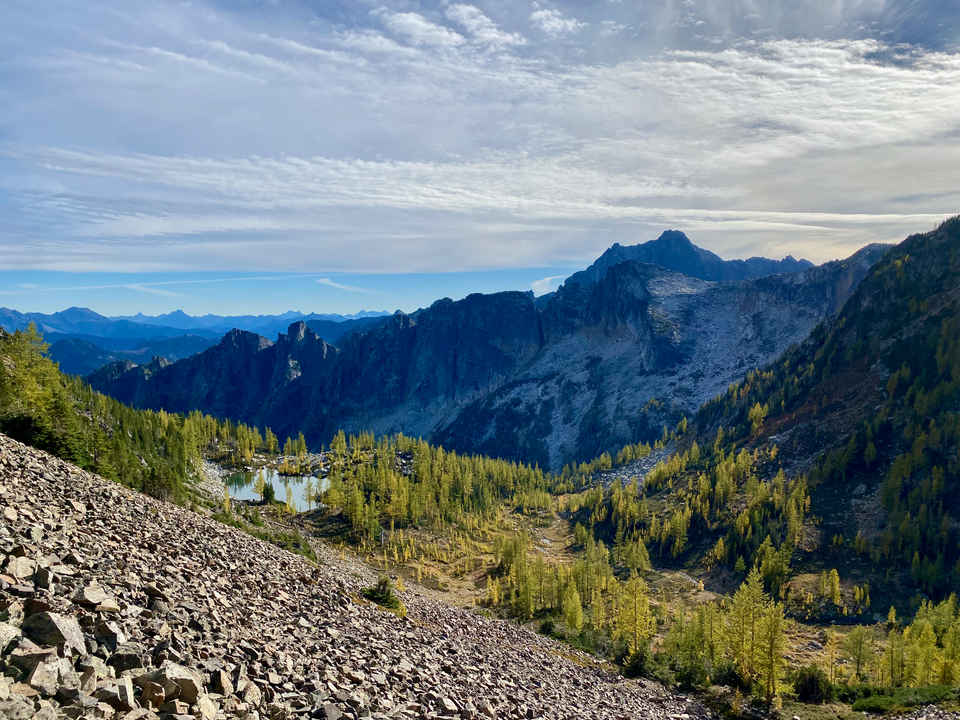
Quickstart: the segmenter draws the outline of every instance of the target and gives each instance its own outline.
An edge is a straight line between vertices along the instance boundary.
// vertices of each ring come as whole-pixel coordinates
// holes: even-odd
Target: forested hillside
[[[103,476],[157,497],[183,502],[191,494],[187,479],[196,473],[197,464],[205,454],[226,460],[247,458],[265,442],[256,429],[217,420],[196,412],[184,416],[171,413],[134,410],[93,390],[81,379],[62,374],[47,355],[47,345],[32,324],[26,330],[9,333],[0,330],[0,432]]]
[[[835,608],[816,591],[787,582],[798,568],[824,570],[840,566],[873,587],[907,598],[909,588],[942,597],[960,586],[960,487],[958,451],[960,436],[960,335],[957,304],[960,297],[960,219],[950,220],[931,233],[909,237],[877,263],[839,314],[817,327],[808,340],[762,370],[752,372],[698,412],[689,430],[677,439],[678,451],[654,468],[636,494],[616,483],[604,491],[597,489],[584,494],[585,519],[597,537],[638,537],[649,543],[651,553],[669,562],[729,567],[740,573],[756,565],[769,586],[808,612],[863,612],[869,605],[869,592],[860,586],[851,598]]]

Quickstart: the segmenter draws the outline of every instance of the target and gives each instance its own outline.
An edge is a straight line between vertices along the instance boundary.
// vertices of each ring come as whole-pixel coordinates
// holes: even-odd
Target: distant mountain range
[[[712,252],[694,245],[682,231],[667,230],[657,239],[631,246],[624,246],[616,243],[607,250],[589,267],[572,275],[564,281],[564,287],[577,284],[586,286],[598,282],[606,273],[609,268],[621,262],[632,261],[656,265],[697,279],[711,281],[731,281],[751,279],[768,275],[796,273],[814,267],[813,263],[805,259],[797,260],[789,255],[782,260],[754,257],[744,260],[724,260]],[[536,298],[535,306],[542,311],[555,293],[551,292]]]
[[[519,292],[473,295],[456,302],[446,298],[412,314],[399,312],[332,346],[303,322],[293,322],[277,342],[237,329],[206,351],[168,366],[132,367],[129,361],[105,367],[88,378],[95,388],[139,407],[180,411],[195,410],[271,428],[281,437],[303,431],[313,447],[328,441],[337,430],[420,435],[455,450],[533,462],[550,469],[640,440],[659,436],[663,423],[694,411],[749,369],[770,361],[840,307],[887,246],[869,246],[848,259],[814,267],[806,261],[736,261],[732,266],[692,244],[682,233],[670,232],[655,241],[631,248],[613,247],[584,273],[570,277],[557,293],[546,299]],[[611,262],[616,253],[641,248],[657,252],[664,265],[684,266],[701,275],[775,269],[779,274],[721,282],[682,274],[663,266],[629,260]]]
[[[256,332],[269,336],[282,332],[294,321],[301,320],[305,322],[316,321],[335,323],[356,320],[363,320],[382,317],[393,313],[385,311],[362,311],[350,315],[306,313],[290,311],[276,315],[221,316],[209,314],[202,316],[191,316],[179,310],[169,313],[150,317],[139,312],[136,316],[117,316],[110,319],[130,321],[141,324],[177,328],[183,330],[209,329],[224,334],[234,328]]]
[[[253,323],[257,333],[274,337],[287,330],[290,316],[303,321],[320,337],[333,344],[338,344],[346,337],[382,322],[388,316],[383,313],[363,311],[352,317],[333,314],[305,314],[292,312],[277,316],[244,316],[232,317],[208,316],[192,318],[181,311],[153,318],[138,314],[135,319],[106,317],[85,308],[74,307],[54,314],[24,313],[0,307],[0,327],[10,332],[25,329],[32,321],[50,345],[50,356],[66,374],[86,375],[112,362],[125,361],[139,363],[146,362],[156,355],[174,361],[186,357],[209,347],[233,328],[228,322]],[[197,324],[212,319],[225,322],[225,327],[203,327]],[[159,322],[174,321],[177,326],[148,323],[147,319]]]
[[[182,329],[166,326],[139,323],[124,319],[117,320],[106,317],[86,308],[72,307],[66,310],[51,314],[35,313],[23,313],[7,308],[0,308],[0,326],[9,332],[25,329],[31,322],[35,323],[39,331],[46,335],[53,333],[59,333],[65,335],[84,335],[118,339],[136,338],[140,340],[173,337],[184,334]],[[198,330],[192,334],[216,338],[224,334],[213,330]]]

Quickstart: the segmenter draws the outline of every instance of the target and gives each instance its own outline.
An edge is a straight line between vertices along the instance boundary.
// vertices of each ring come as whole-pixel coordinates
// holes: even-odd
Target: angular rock
[[[223,670],[218,670],[212,673],[211,682],[211,686],[214,691],[225,697],[233,695],[234,691],[234,687],[232,682],[228,673]]]
[[[102,603],[110,596],[104,588],[97,586],[87,586],[79,589],[70,599],[75,603],[92,607]]]
[[[179,700],[190,705],[195,704],[203,689],[203,680],[198,672],[170,661],[165,661],[161,667],[137,677],[136,684],[141,687],[148,682],[160,685],[163,689],[166,698]]]
[[[136,707],[136,703],[133,685],[130,678],[126,676],[115,680],[101,683],[101,687],[96,691],[95,696],[97,699],[105,703],[114,709],[127,711],[132,710]]]
[[[7,659],[7,661],[10,665],[19,669],[25,673],[30,673],[40,663],[55,663],[59,657],[56,648],[41,648],[35,646],[29,647],[18,648],[11,653]]]
[[[0,716],[8,720],[30,720],[35,717],[35,709],[32,703],[28,703],[25,699],[16,699],[12,698],[5,701],[0,702]]]
[[[36,561],[30,558],[24,557],[12,557],[9,561],[6,568],[6,573],[16,579],[21,580],[32,578],[38,567]]]
[[[116,648],[116,651],[112,654],[107,662],[107,665],[115,668],[118,673],[137,668],[148,667],[151,665],[150,658],[143,645],[133,642],[126,642]]]
[[[144,681],[141,685],[138,681],[138,685],[142,688],[141,700],[141,704],[147,707],[158,708],[164,703],[166,699],[164,689],[160,684],[148,681]]]
[[[30,638],[39,644],[57,648],[61,656],[72,656],[84,654],[86,647],[85,642],[79,626],[75,618],[48,612],[44,612],[30,617],[25,620],[21,628],[24,635]]]
[[[325,703],[322,707],[320,717],[324,720],[340,720],[343,716],[343,714],[336,704],[330,703]]]
[[[21,630],[18,628],[4,622],[0,622],[0,653],[5,653],[7,649],[13,642],[21,637]]]
[[[197,711],[204,720],[214,720],[218,713],[218,705],[207,695],[201,695],[197,698],[196,705]]]
[[[59,675],[57,666],[41,662],[37,664],[26,679],[26,683],[41,693],[44,697],[51,697],[56,694],[58,687]]]

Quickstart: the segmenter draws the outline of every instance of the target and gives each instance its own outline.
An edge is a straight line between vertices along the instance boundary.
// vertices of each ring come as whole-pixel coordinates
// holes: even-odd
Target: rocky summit
[[[414,587],[401,595],[408,611],[404,618],[361,599],[360,590],[375,580],[365,565],[318,545],[319,566],[196,513],[141,495],[0,435],[0,658],[0,716],[8,718],[202,718],[319,718],[330,720],[361,718],[642,718],[669,720],[709,717],[709,713],[696,702],[644,681],[626,681],[587,655],[513,625],[441,604]]]

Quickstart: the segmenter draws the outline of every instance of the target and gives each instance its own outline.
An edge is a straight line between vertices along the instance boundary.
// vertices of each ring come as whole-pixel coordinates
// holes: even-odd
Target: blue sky
[[[43,312],[80,304],[108,314],[183,310],[223,313],[417,308],[433,298],[530,285],[586,265],[613,242],[637,243],[675,227],[723,257],[795,255],[819,262],[846,255],[869,241],[899,241],[960,209],[960,56],[960,7],[954,0],[630,0],[582,2],[226,1],[5,0],[0,25],[0,305]]]

